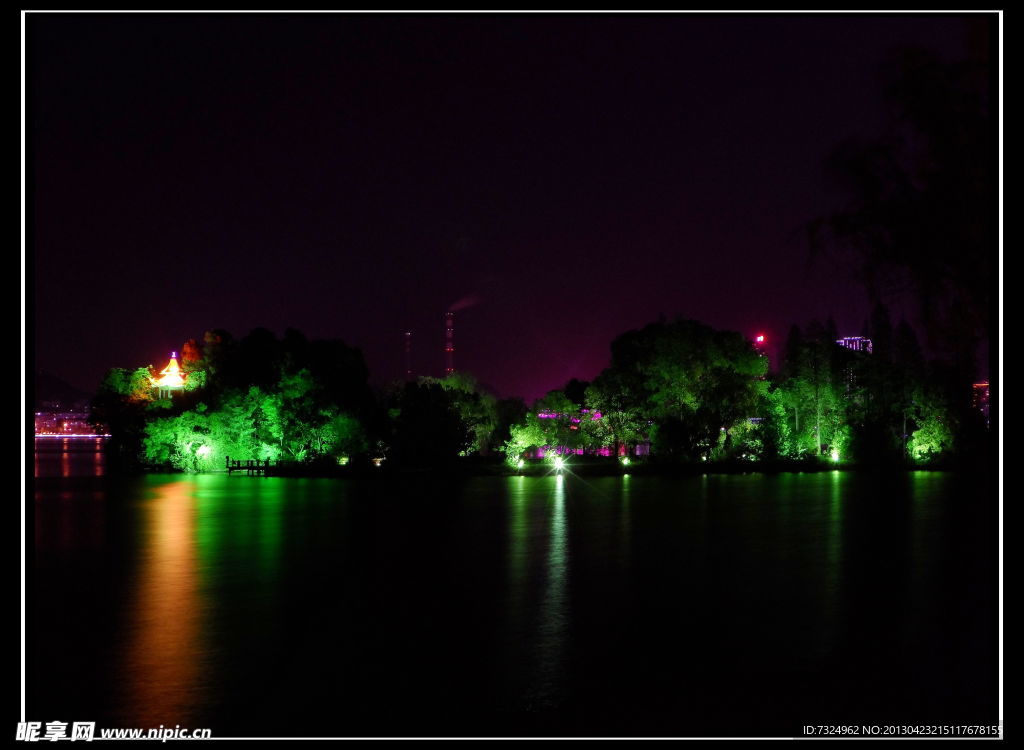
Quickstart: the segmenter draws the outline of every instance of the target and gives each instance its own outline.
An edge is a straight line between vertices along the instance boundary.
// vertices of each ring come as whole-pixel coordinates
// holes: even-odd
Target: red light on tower
[[[754,350],[759,357],[763,359],[766,365],[770,365],[770,359],[766,349],[767,336],[763,333],[759,333],[754,336],[753,343]],[[764,379],[765,375],[761,375],[759,379]]]
[[[754,340],[753,342],[755,351],[761,356],[767,357],[766,346],[767,337],[764,333],[759,333],[754,336]]]

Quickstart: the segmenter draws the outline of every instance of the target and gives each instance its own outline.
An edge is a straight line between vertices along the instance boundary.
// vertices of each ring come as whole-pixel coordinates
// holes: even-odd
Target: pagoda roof
[[[184,386],[185,381],[184,377],[181,373],[177,359],[176,352],[172,352],[170,360],[166,367],[160,373],[161,377],[153,380],[154,386],[162,388],[180,388]]]

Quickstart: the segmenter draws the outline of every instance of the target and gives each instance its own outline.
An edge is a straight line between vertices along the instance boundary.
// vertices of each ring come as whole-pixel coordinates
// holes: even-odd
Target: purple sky
[[[966,46],[968,23],[955,16],[466,16],[29,15],[29,189],[36,365],[91,390],[108,367],[159,364],[186,339],[218,326],[240,336],[257,326],[341,339],[362,348],[378,384],[403,374],[403,331],[412,329],[415,372],[437,375],[443,370],[444,311],[459,300],[468,303],[456,316],[456,364],[505,395],[538,396],[574,377],[589,379],[606,365],[611,338],[658,317],[680,315],[779,342],[791,324],[833,314],[842,334],[858,334],[868,309],[850,273],[826,260],[810,266],[802,227],[843,200],[824,175],[824,158],[845,137],[878,133],[884,121],[877,75],[883,56],[894,47],[917,44],[957,58]]]

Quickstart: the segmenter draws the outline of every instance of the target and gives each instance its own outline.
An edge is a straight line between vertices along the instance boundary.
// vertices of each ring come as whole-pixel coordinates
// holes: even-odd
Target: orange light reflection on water
[[[123,671],[125,721],[132,726],[187,725],[195,709],[203,704],[202,655],[199,641],[202,610],[198,583],[195,540],[196,508],[193,481],[175,481],[157,487],[154,495],[143,502],[141,535],[144,541],[136,584],[136,601],[130,609],[132,619],[128,624],[128,645]]]

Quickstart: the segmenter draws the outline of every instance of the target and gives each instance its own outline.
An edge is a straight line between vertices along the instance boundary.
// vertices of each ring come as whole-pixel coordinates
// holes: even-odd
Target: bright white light
[[[564,467],[564,460],[560,457],[556,457],[554,460],[554,465],[557,470],[562,470]]]
[[[525,462],[523,459],[519,459],[517,465],[519,469],[522,469],[525,464]]]
[[[205,456],[209,454],[210,450],[209,446],[204,445],[197,448],[197,456]]]
[[[840,454],[839,454],[838,450],[833,450],[831,453],[831,458],[833,462],[838,462],[840,458]]]

